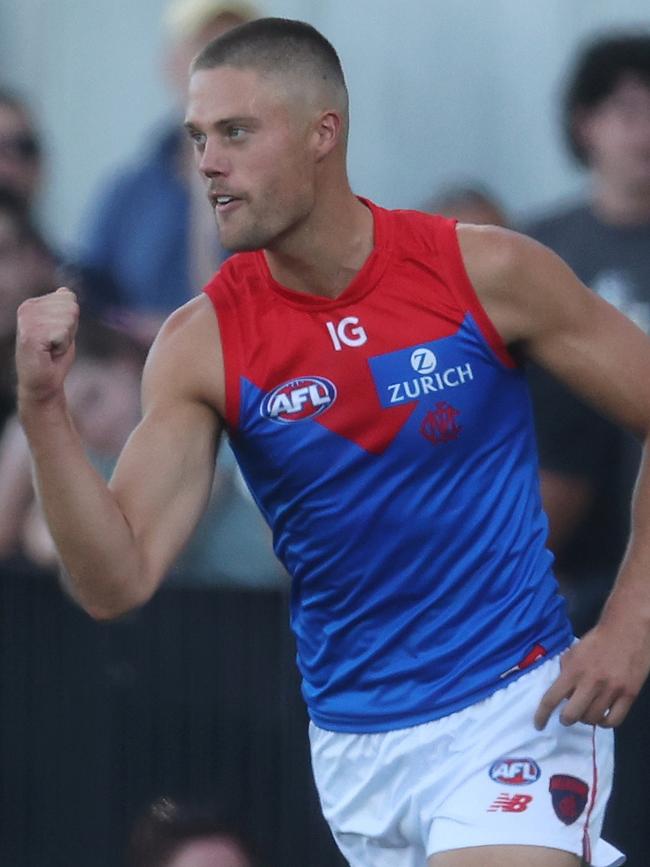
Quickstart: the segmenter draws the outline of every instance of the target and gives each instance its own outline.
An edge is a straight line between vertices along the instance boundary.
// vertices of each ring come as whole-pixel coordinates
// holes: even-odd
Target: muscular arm
[[[534,241],[504,230],[460,226],[459,239],[467,271],[487,311],[505,342],[519,346],[524,353],[617,423],[631,430],[647,444],[650,431],[650,340],[633,323],[584,286],[557,256]],[[612,726],[621,723],[650,670],[650,474],[647,457],[642,462],[632,506],[632,531],[627,552],[615,585],[597,626],[563,657],[562,674],[544,698],[535,720],[543,728],[551,712],[566,698],[560,719],[567,724],[577,721]]]
[[[38,492],[46,518],[67,575],[70,592],[91,615],[98,618],[111,618],[145,602],[155,591],[199,517],[209,494],[220,427],[216,408],[219,401],[219,368],[217,324],[206,298],[199,298],[177,311],[164,326],[151,351],[143,379],[143,419],[126,443],[110,485],[106,484],[88,462],[65,403],[62,384],[65,373],[53,384],[34,370],[38,342],[38,310],[23,310],[19,320],[18,367],[20,416],[30,444]],[[59,337],[50,341],[55,361],[74,348]],[[33,302],[51,300],[52,295]],[[47,341],[41,337],[41,351]]]

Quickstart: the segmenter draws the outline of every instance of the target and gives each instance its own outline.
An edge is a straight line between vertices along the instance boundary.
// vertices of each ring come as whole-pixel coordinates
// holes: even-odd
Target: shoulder
[[[556,325],[560,314],[570,319],[584,312],[591,294],[585,289],[562,259],[540,242],[518,232],[497,227],[461,225],[457,227],[459,244],[465,268],[479,298],[506,343],[525,341],[532,331]]]
[[[204,294],[187,303],[170,315],[161,328],[150,350],[143,377],[143,401],[165,397],[193,400],[208,404],[221,413],[223,406],[223,364],[218,323],[210,299]]]
[[[203,294],[192,299],[170,314],[163,324],[156,338],[156,343],[164,344],[168,346],[183,347],[200,337],[218,338],[218,328],[216,318],[209,299]]]
[[[458,224],[456,228],[459,245],[465,266],[476,289],[503,286],[518,275],[520,271],[530,265],[532,260],[548,252],[540,243],[521,233],[500,227],[480,225]]]

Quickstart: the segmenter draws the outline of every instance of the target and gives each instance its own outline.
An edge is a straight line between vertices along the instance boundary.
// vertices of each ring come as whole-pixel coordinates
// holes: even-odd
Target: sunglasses
[[[4,137],[0,136],[0,155],[3,155],[20,159],[24,161],[33,161],[39,157],[41,150],[39,142],[33,134],[27,133],[21,133]]]

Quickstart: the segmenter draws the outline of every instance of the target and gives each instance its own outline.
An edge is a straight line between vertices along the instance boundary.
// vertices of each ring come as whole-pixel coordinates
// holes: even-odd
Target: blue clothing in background
[[[183,131],[175,127],[163,132],[156,145],[139,164],[118,172],[108,184],[91,214],[85,229],[81,255],[83,264],[106,276],[117,288],[120,304],[137,310],[167,313],[189,300],[201,288],[191,285],[190,240],[190,191],[181,174],[179,154],[181,150]]]

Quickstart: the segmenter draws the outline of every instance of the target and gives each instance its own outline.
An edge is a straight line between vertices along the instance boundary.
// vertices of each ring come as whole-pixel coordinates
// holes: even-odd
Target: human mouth
[[[214,209],[220,213],[227,212],[234,209],[242,200],[234,196],[227,194],[223,194],[209,193],[209,199]]]

